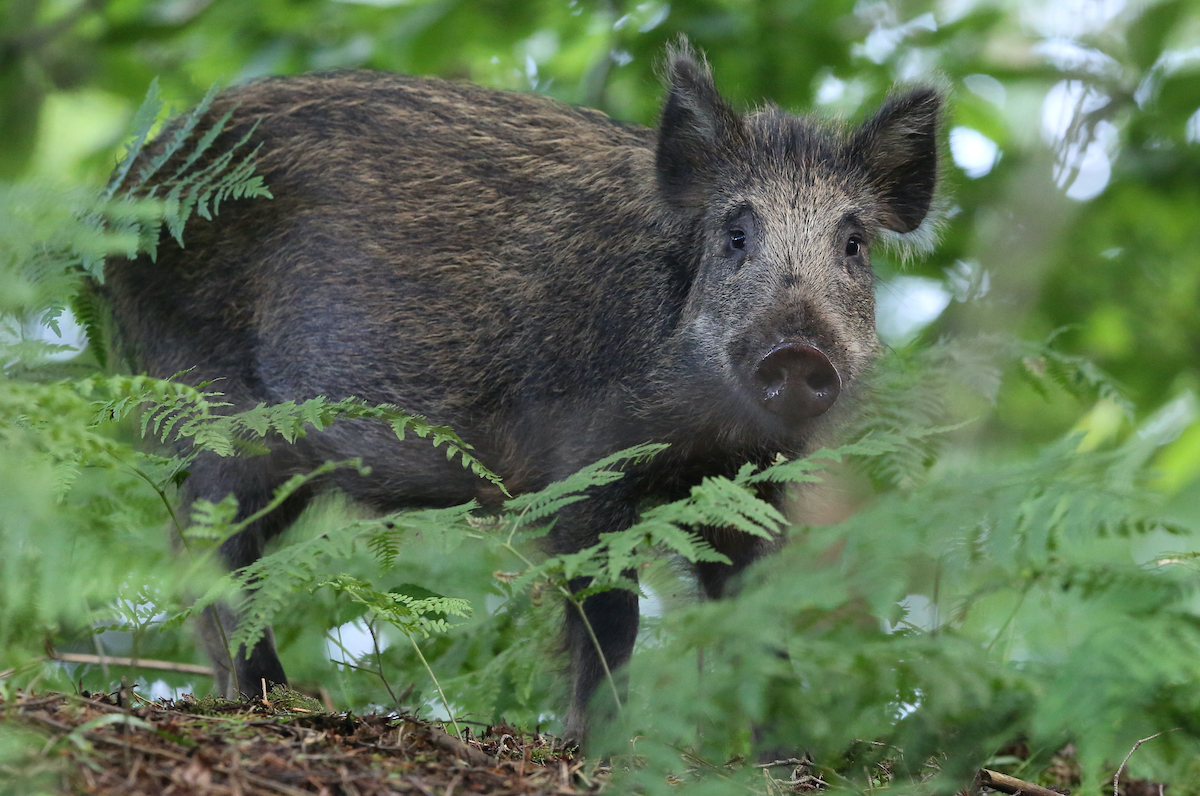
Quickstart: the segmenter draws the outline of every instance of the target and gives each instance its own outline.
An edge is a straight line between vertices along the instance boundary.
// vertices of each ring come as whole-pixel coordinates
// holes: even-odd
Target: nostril
[[[787,377],[787,371],[780,358],[771,359],[769,358],[760,365],[755,375],[757,380],[763,387],[764,397],[769,399],[779,394],[786,387]]]
[[[810,389],[819,392],[826,392],[832,389],[840,389],[840,378],[837,371],[824,355],[821,355],[821,361],[813,363],[804,377]]]
[[[761,361],[755,371],[754,378],[761,395],[760,400],[766,409],[789,420],[817,417],[829,410],[840,394],[841,380],[836,368],[821,350],[812,345],[793,343],[776,346]]]

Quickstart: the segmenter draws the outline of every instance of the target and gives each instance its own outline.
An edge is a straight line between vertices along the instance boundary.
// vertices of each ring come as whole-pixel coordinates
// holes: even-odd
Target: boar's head
[[[867,367],[878,349],[874,319],[874,280],[869,254],[882,238],[916,231],[930,212],[938,176],[937,140],[941,97],[935,89],[917,88],[892,96],[867,122],[849,132],[772,108],[739,115],[718,94],[707,65],[681,46],[667,60],[669,91],[662,116],[657,153],[658,188],[686,226],[695,270],[680,331],[686,365],[722,394],[724,410],[753,437],[783,440],[800,435],[833,407],[845,387]]]

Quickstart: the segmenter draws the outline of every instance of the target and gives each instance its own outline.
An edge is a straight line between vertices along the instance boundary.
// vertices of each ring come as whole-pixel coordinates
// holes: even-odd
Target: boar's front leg
[[[615,707],[596,644],[604,651],[604,660],[613,676],[630,658],[637,635],[639,615],[637,594],[623,589],[613,589],[587,597],[583,603],[583,611],[596,637],[595,643],[577,608],[573,604],[566,607],[566,640],[570,653],[572,677],[572,695],[566,723],[566,738],[584,744],[589,731],[589,709],[594,697],[597,704],[606,706],[597,712],[607,717]],[[589,579],[581,578],[571,582],[571,589],[576,590],[586,587]]]
[[[639,617],[637,594],[623,589],[613,589],[588,596],[582,603],[582,615],[574,603],[565,605],[565,645],[569,654],[572,681],[570,703],[565,723],[566,738],[581,744],[586,743],[589,731],[591,703],[599,688],[605,693],[595,701],[608,706],[601,713],[610,713],[614,707],[606,680],[605,663],[613,674],[629,660],[637,636]],[[636,515],[635,502],[619,495],[600,497],[594,496],[560,510],[550,539],[552,552],[560,554],[579,551],[596,543],[601,534],[622,530],[632,525]],[[590,578],[577,578],[570,582],[570,588],[576,592],[587,587]],[[636,581],[636,572],[625,572],[625,576]]]

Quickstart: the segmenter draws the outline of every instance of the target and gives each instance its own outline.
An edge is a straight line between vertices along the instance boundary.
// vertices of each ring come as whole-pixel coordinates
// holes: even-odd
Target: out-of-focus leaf
[[[1147,4],[1145,9],[1130,27],[1125,38],[1134,65],[1141,71],[1149,69],[1158,59],[1166,45],[1169,36],[1176,31],[1181,17],[1188,4],[1181,0],[1163,0]]]

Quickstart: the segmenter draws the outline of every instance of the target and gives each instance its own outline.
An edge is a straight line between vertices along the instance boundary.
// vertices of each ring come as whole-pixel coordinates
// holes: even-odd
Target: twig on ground
[[[102,656],[94,654],[78,653],[55,652],[52,660],[75,663],[116,666],[179,672],[214,677],[215,673],[212,666],[146,659],[109,656]]]
[[[1156,733],[1152,735],[1137,741],[1126,756],[1118,768],[1113,780],[1113,792],[1114,796],[1118,796],[1119,778],[1129,760],[1141,745],[1162,735],[1180,729],[1176,727]]]
[[[465,760],[472,765],[482,767],[493,768],[499,765],[499,761],[481,750],[471,746],[441,730],[434,728],[430,728],[430,741],[436,746]]]
[[[1022,796],[1063,796],[1059,792],[1001,773],[986,769],[981,769],[979,773],[979,780],[981,784],[1000,792],[1014,796],[1018,794]]]

